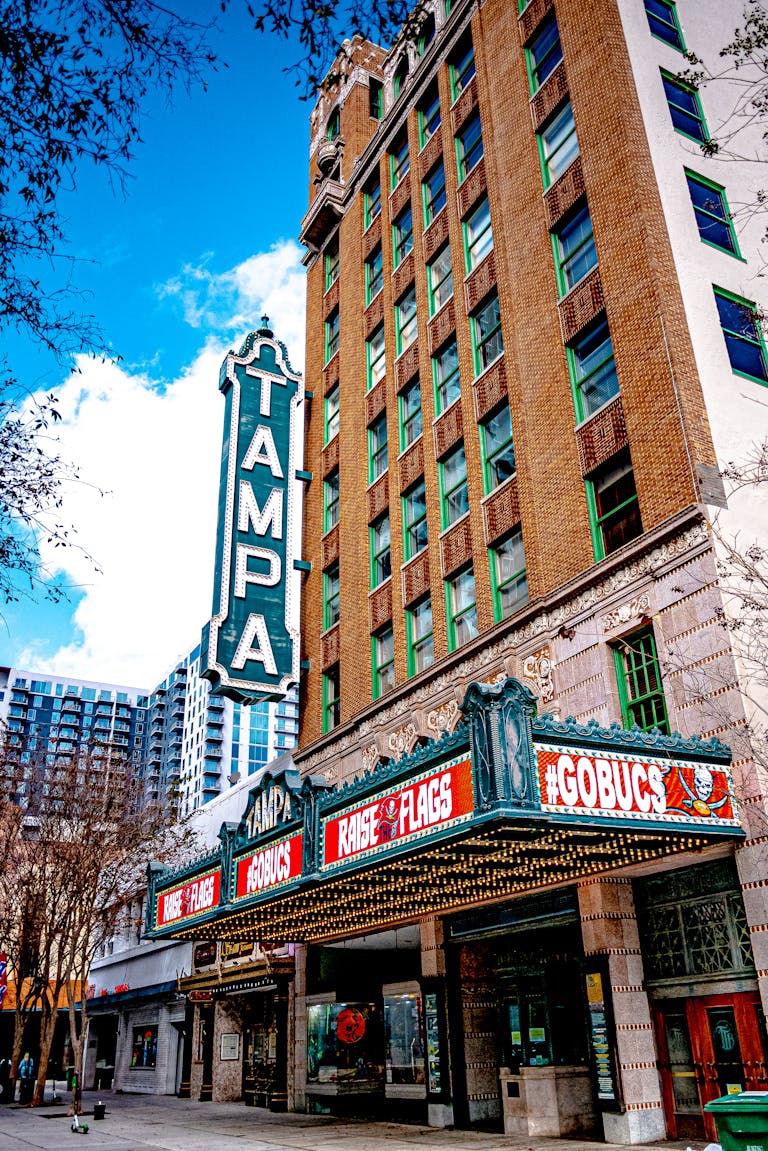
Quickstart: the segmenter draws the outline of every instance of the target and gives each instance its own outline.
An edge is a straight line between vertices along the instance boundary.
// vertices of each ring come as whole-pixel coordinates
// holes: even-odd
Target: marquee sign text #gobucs
[[[217,870],[178,886],[169,891],[158,894],[157,926],[160,927],[205,913],[218,905],[220,898],[221,872]]]
[[[446,765],[439,770],[420,777],[401,788],[390,790],[373,798],[367,803],[324,820],[323,867],[333,866],[364,853],[385,850],[390,844],[428,835],[444,827],[463,820],[473,813],[474,805],[471,765],[469,758],[459,762]]]
[[[260,849],[236,861],[235,900],[247,898],[268,889],[285,883],[300,876],[302,869],[303,834],[299,832],[287,838]]]

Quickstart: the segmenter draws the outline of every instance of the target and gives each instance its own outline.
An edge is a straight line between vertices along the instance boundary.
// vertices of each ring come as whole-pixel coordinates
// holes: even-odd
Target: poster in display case
[[[328,1002],[307,1005],[307,1083],[363,1088],[367,1085],[379,1088],[383,1079],[383,1067],[381,1061],[381,1019],[374,1003],[367,1002],[345,1003]]]
[[[430,1094],[439,1094],[442,1088],[440,1060],[440,1046],[438,1004],[438,997],[436,993],[427,993],[424,997],[424,1013],[426,1044],[427,1087]]]
[[[421,995],[417,993],[388,994],[384,993],[385,1057],[386,1079],[387,1084],[410,1085],[421,1085],[425,1084],[424,1035],[424,1024]]]

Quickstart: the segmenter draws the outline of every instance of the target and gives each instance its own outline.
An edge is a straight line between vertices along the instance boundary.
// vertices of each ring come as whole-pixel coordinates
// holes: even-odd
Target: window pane
[[[544,22],[540,30],[532,40],[529,47],[529,61],[533,91],[539,88],[562,60],[562,50],[559,39],[559,33],[555,17],[552,13]]]
[[[672,78],[662,74],[662,79],[672,121],[675,129],[703,143],[709,138],[695,91],[677,82]]]
[[[650,29],[653,34],[680,51],[685,50],[676,16],[675,5],[664,0],[645,0],[645,8]]]
[[[494,550],[495,575],[499,604],[500,618],[505,618],[528,602],[528,590],[522,534],[519,529]]]
[[[653,630],[649,628],[623,639],[618,647],[621,665],[625,698],[624,720],[627,727],[637,723],[644,731],[657,726],[668,733],[669,728]]]
[[[462,444],[447,456],[440,466],[443,501],[443,526],[445,527],[455,522],[469,510],[465,452]]]
[[[558,115],[540,133],[544,160],[545,182],[547,186],[557,180],[580,152],[576,135],[571,104],[568,102]]]
[[[427,530],[425,489],[423,480],[404,496],[405,553],[406,559],[410,559],[427,545]]]
[[[399,355],[414,342],[418,335],[415,288],[412,288],[396,307],[396,317],[397,351]]]
[[[604,468],[594,481],[594,487],[598,526],[601,532],[604,554],[608,555],[632,539],[640,535],[642,530],[636,489],[632,467],[629,459],[625,456]]]
[[[431,665],[434,661],[433,625],[431,599],[427,598],[408,613],[411,644],[412,671],[418,672]]]
[[[446,198],[444,166],[442,160],[428,176],[424,183],[424,195],[425,227],[430,225],[445,204]]]
[[[374,636],[374,694],[378,696],[394,687],[394,640],[392,627]]]
[[[373,482],[387,470],[388,464],[388,447],[386,415],[382,415],[372,424],[369,430],[369,482]]]
[[[366,261],[366,302],[370,303],[381,290],[383,285],[383,274],[382,251],[379,246]]]
[[[464,225],[466,241],[467,273],[471,272],[484,258],[493,247],[493,238],[488,200],[484,198],[466,221]]]
[[[395,268],[399,265],[412,249],[413,245],[413,226],[411,209],[407,208],[395,223],[393,227],[393,259]]]
[[[460,94],[467,86],[476,72],[473,46],[471,41],[463,47],[461,54],[451,68],[452,99],[456,100]]]
[[[381,187],[378,181],[367,190],[364,196],[364,222],[366,229],[380,213],[381,209]]]
[[[372,582],[373,587],[377,586],[391,575],[390,522],[389,516],[384,516],[371,527]]]
[[[368,380],[368,386],[369,390],[385,377],[386,368],[384,334],[384,328],[382,327],[375,331],[367,342]]]
[[[339,432],[339,390],[336,386],[327,396],[325,402],[325,439],[327,443]]]
[[[596,265],[597,258],[590,215],[586,205],[561,226],[556,236],[558,247],[563,286],[566,291],[574,285]]]
[[[408,172],[410,167],[410,163],[407,137],[403,137],[403,139],[396,145],[391,157],[392,161],[392,184],[393,190]]]
[[[482,429],[487,470],[487,486],[490,491],[515,473],[515,460],[510,411],[506,404]]]
[[[768,369],[765,352],[754,306],[746,301],[741,301],[724,296],[716,291],[715,296],[726,345],[731,365],[734,371],[741,372],[761,380],[768,382]]]
[[[483,371],[503,352],[503,344],[500,319],[500,310],[498,298],[495,294],[472,318],[473,322],[473,330],[477,359],[476,370]]]
[[[430,307],[431,314],[437,313],[453,294],[452,264],[450,246],[446,245],[428,266],[428,276]]]
[[[698,228],[701,239],[732,253],[736,254],[736,245],[732,222],[726,208],[724,190],[701,180],[690,173],[686,173],[686,177]]]
[[[401,450],[404,450],[422,434],[422,416],[420,386],[418,377],[401,393],[400,400],[401,424]]]
[[[327,478],[324,485],[325,503],[325,517],[324,530],[328,531],[339,521],[339,474],[337,470]]]
[[[603,321],[592,328],[573,344],[573,369],[581,403],[580,417],[584,419],[596,411],[609,400],[618,394],[619,386],[615,365],[612,345],[607,321]]]
[[[438,415],[460,397],[460,383],[457,344],[454,339],[440,352],[433,359],[435,367],[436,407]]]
[[[440,126],[441,119],[439,97],[437,90],[435,90],[424,107],[420,112],[420,123],[421,145],[423,147]]]
[[[459,180],[461,182],[480,159],[483,155],[483,144],[479,114],[475,113],[467,122],[457,136]]]
[[[339,347],[340,329],[339,313],[337,308],[329,317],[325,324],[326,340],[326,362],[330,360],[336,353]]]
[[[453,632],[454,646],[459,646],[478,635],[478,630],[474,574],[472,569],[468,569],[449,582],[449,593]]]
[[[335,564],[324,573],[324,625],[326,629],[337,623],[340,617],[339,570],[338,564]]]

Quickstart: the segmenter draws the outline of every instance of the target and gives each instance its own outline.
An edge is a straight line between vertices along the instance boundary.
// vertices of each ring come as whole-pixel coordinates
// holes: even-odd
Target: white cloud
[[[16,662],[49,673],[152,688],[196,641],[211,610],[215,536],[224,402],[216,384],[228,344],[210,339],[179,378],[169,383],[142,373],[91,360],[81,360],[79,374],[72,375],[59,392],[62,419],[57,428],[63,453],[75,461],[84,482],[68,487],[62,517],[77,527],[77,541],[97,559],[103,574],[98,575],[78,550],[41,548],[43,560],[66,580],[85,588],[74,615],[73,639],[45,660],[34,643]],[[296,358],[303,349],[304,291],[297,246],[286,244],[250,258],[230,272],[203,277],[198,310],[208,326],[214,309],[227,300],[231,319],[222,326],[237,334],[236,349],[249,329],[258,325],[258,309],[267,310],[275,331]],[[180,278],[176,295],[185,291]]]

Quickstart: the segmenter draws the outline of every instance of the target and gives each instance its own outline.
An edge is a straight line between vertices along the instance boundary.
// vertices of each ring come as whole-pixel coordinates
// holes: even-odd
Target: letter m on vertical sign
[[[299,577],[292,560],[299,554],[300,526],[300,497],[295,473],[300,463],[304,390],[302,379],[290,367],[284,345],[273,339],[268,327],[250,334],[238,354],[229,353],[221,368],[220,385],[226,403],[222,457],[212,619],[203,630],[200,673],[214,684],[213,691],[243,703],[282,698],[299,677]]]

